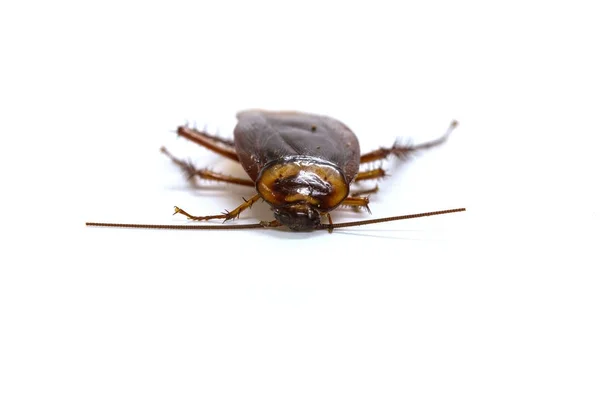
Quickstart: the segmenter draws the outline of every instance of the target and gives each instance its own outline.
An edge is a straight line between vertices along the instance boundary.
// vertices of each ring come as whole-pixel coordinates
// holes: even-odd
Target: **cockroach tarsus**
[[[247,110],[237,114],[238,122],[234,130],[234,140],[224,139],[185,125],[177,128],[177,134],[224,157],[241,164],[250,179],[239,178],[214,172],[207,169],[197,169],[191,163],[178,159],[162,146],[161,151],[185,172],[189,179],[197,177],[208,180],[255,187],[256,193],[235,209],[217,215],[195,216],[176,206],[174,214],[181,214],[192,220],[201,221],[220,219],[227,221],[237,218],[259,200],[263,200],[269,204],[276,219],[255,224],[235,225],[164,225],[101,223],[87,222],[88,226],[170,229],[240,229],[271,228],[285,226],[294,231],[330,230],[340,228],[466,211],[462,208],[334,224],[330,213],[340,206],[348,206],[369,211],[369,198],[364,196],[377,192],[378,186],[372,189],[351,192],[350,187],[352,183],[379,179],[385,176],[385,171],[379,167],[359,171],[360,165],[384,159],[392,155],[404,160],[417,151],[431,148],[444,143],[458,123],[453,121],[444,135],[434,140],[416,145],[402,144],[397,141],[390,147],[384,147],[361,155],[358,139],[348,127],[339,121],[326,116],[290,111],[279,112],[260,110]],[[321,223],[323,217],[327,217],[328,223]]]

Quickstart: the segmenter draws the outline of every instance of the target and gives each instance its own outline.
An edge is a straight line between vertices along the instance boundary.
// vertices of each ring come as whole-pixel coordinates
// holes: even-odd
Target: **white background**
[[[0,398],[121,399],[290,399],[559,398],[596,399],[600,396],[600,315],[597,190],[600,89],[598,50],[598,13],[591,2],[421,2],[417,3],[281,2],[58,2],[26,2],[0,6],[1,76],[2,247],[0,273]],[[365,152],[389,144],[399,137],[419,142],[439,137],[453,118],[462,123],[445,146],[424,153],[408,163],[385,162],[391,176],[379,183],[381,191],[371,199],[373,218],[465,206],[465,213],[327,232],[295,233],[284,230],[242,231],[157,231],[84,228],[84,221],[188,223],[170,212],[175,204],[195,214],[211,214],[237,206],[252,190],[226,185],[208,185],[192,191],[179,171],[157,151],[161,145],[201,166],[243,176],[241,168],[177,137],[169,131],[188,121],[230,138],[237,111],[254,107],[318,112],[340,119],[355,131]],[[239,222],[250,223],[271,217],[265,204],[256,204]],[[369,217],[342,210],[333,216],[338,221]]]

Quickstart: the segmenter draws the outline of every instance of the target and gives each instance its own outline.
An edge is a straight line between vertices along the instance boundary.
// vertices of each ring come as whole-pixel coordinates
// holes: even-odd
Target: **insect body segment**
[[[322,212],[331,210],[344,200],[348,194],[348,185],[341,171],[334,165],[323,160],[298,156],[285,159],[281,162],[276,162],[266,166],[257,179],[256,186],[259,193],[267,202],[274,206],[279,206],[292,203],[305,202],[313,206]]]

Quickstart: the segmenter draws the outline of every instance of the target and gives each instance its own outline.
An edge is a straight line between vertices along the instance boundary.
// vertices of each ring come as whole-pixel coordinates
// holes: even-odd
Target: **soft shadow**
[[[351,235],[354,236],[369,237],[385,239],[399,240],[420,241],[425,241],[430,239],[417,238],[411,237],[404,237],[383,235],[379,230],[379,234],[367,233],[363,231],[353,231],[343,230],[345,231],[339,230],[334,230],[333,234]],[[409,232],[411,231],[393,230],[394,231],[387,230],[387,232]],[[374,230],[370,232],[378,232]]]

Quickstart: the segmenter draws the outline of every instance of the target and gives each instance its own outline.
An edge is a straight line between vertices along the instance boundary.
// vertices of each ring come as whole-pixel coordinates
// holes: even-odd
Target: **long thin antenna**
[[[230,225],[165,225],[143,224],[133,224],[111,223],[90,222],[86,222],[86,226],[100,227],[123,228],[159,229],[184,230],[221,230],[244,229],[254,229],[267,227],[261,223],[256,224]]]
[[[466,211],[466,208],[456,208],[458,209],[453,209],[437,211],[422,213],[399,216],[390,217],[374,219],[358,221],[354,221],[345,223],[329,224],[323,224],[317,229],[332,229],[349,227],[363,225],[379,223],[408,219],[439,215]]]
[[[247,229],[255,229],[281,226],[276,221],[253,224],[233,225],[164,225],[142,224],[103,223],[97,222],[86,222],[86,226],[102,227],[123,228],[161,229],[182,230],[224,230]],[[374,219],[333,224],[322,224],[316,229],[333,229],[386,222],[432,216],[466,211],[466,208],[453,209],[406,215]]]

